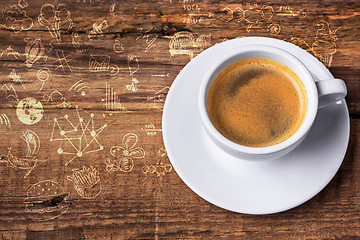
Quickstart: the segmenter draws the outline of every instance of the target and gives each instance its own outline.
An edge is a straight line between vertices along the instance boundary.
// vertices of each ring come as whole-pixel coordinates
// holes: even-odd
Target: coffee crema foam
[[[245,146],[254,147],[265,147],[275,145],[291,137],[299,128],[304,119],[307,108],[307,96],[305,88],[298,76],[286,66],[271,60],[262,58],[249,58],[233,63],[220,72],[211,85],[208,93],[207,102],[208,113],[211,120],[216,129],[225,137],[234,142]]]

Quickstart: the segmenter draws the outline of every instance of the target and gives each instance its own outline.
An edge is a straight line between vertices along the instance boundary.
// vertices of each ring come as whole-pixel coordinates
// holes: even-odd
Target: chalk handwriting
[[[161,132],[162,130],[163,129],[159,129],[155,128],[154,124],[145,124],[143,129],[142,127],[141,130],[142,131],[146,132],[147,136],[156,136],[158,132]]]

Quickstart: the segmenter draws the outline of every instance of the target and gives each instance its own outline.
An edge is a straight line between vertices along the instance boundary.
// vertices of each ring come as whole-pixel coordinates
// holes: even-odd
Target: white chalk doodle
[[[265,19],[269,19],[270,20],[275,15],[275,11],[273,7],[271,6],[265,5],[260,9],[260,13],[259,11],[261,17]]]
[[[20,53],[14,50],[10,44],[6,49],[1,52],[0,57],[1,58],[5,57],[4,56],[8,57],[12,56],[15,59],[20,59],[21,57]]]
[[[166,73],[168,74],[153,74],[150,76],[159,77],[168,77],[169,78],[170,77],[170,73]]]
[[[332,30],[329,23],[323,20],[315,24],[318,28],[316,32],[315,40],[312,45],[312,51],[314,52],[315,56],[319,58],[326,66],[330,67],[332,63],[333,55],[337,52],[337,48],[336,44],[337,38],[336,32],[341,28],[339,27],[334,30]]]
[[[98,56],[92,55],[90,56],[89,65],[89,71],[92,72],[105,72],[111,76],[115,76],[119,71],[119,67],[118,66],[114,64],[110,64],[110,56]]]
[[[0,27],[2,27],[8,30],[10,30],[16,33],[29,30],[33,27],[33,20],[27,15],[26,10],[18,5],[12,5],[2,10],[0,16]]]
[[[270,24],[268,27],[267,31],[272,35],[277,35],[279,34],[281,30],[281,26],[278,24]]]
[[[155,136],[158,134],[156,133],[162,132],[162,129],[157,128],[156,129],[154,124],[153,124],[145,124],[143,129],[142,127],[141,130],[142,131],[146,132],[147,136]]]
[[[307,16],[306,10],[295,10],[293,9],[289,6],[280,6],[278,12],[277,10],[276,15],[281,16],[285,16],[296,17],[298,16],[304,18]]]
[[[191,59],[197,54],[206,49],[206,48],[211,46],[210,42],[211,36],[211,34],[205,34],[201,35],[197,38],[195,38],[193,34],[190,32],[183,31],[181,32],[177,32],[171,39],[169,43],[169,51],[171,56],[180,55],[188,55]]]
[[[145,152],[143,148],[139,147],[135,147],[138,141],[138,136],[133,133],[127,133],[123,138],[122,142],[122,146],[113,146],[110,150],[110,154],[116,159],[107,158],[105,161],[106,165],[106,169],[108,172],[113,171],[117,171],[119,170],[125,172],[131,172],[134,166],[134,159],[141,159],[145,157]]]
[[[57,108],[70,108],[71,106],[71,104],[67,102],[67,101],[63,94],[59,91],[53,91],[48,95],[49,94],[44,94],[43,97],[44,102],[45,102],[49,103],[53,105]]]
[[[24,178],[27,178],[34,168],[47,160],[39,160],[36,155],[39,151],[40,147],[40,140],[37,134],[31,130],[26,130],[28,131],[24,132],[21,138],[25,142],[26,146],[26,156],[22,157],[17,157],[13,155],[11,146],[8,150],[7,154],[3,154],[0,158],[0,162],[5,162],[11,167],[20,169],[25,170],[27,170],[26,175],[25,173]]]
[[[127,90],[131,91],[135,91],[134,92],[138,90],[137,86],[135,85],[139,82],[136,78],[132,77],[131,82],[131,84],[127,84],[125,85],[127,89]]]
[[[50,73],[50,69],[48,67],[44,67],[40,69],[39,69],[37,73],[37,77],[40,82],[42,82],[42,84],[38,92],[39,92],[43,89],[45,82],[49,80],[50,76],[49,71]]]
[[[104,36],[104,34],[103,30],[107,29],[109,26],[106,20],[103,20],[100,24],[96,23],[93,24],[93,28],[88,35],[89,40],[93,40],[97,38],[100,38]]]
[[[163,159],[159,159],[157,163],[156,164],[144,165],[142,168],[143,173],[146,174],[154,174],[159,177],[163,176],[167,173],[170,173],[172,170],[172,165],[170,164],[166,164],[161,160]],[[163,148],[159,148],[161,149],[158,149],[157,153],[160,158],[165,157],[167,156],[166,150]]]
[[[18,5],[20,8],[24,8],[28,7],[28,5],[27,0],[18,0]]]
[[[126,89],[130,91],[134,91],[134,92],[138,90],[137,86],[135,85],[140,82],[133,76],[136,72],[138,72],[140,68],[139,66],[139,62],[138,59],[136,55],[128,55],[127,61],[128,59],[128,65],[129,73],[131,77],[131,84],[127,84],[125,85]]]
[[[54,219],[60,216],[66,212],[70,204],[68,200],[70,193],[64,191],[64,190],[57,182],[50,180],[45,180],[37,183],[31,186],[28,190],[26,199],[24,200],[25,206],[25,212],[29,213],[29,217],[35,221],[46,221]]]
[[[53,62],[58,64],[58,66],[54,69],[56,70],[60,68],[62,69],[64,73],[66,73],[66,69],[70,71],[72,73],[73,71],[69,64],[72,60],[73,60],[71,56],[74,54],[70,53],[67,55],[64,54],[66,53],[62,50],[56,50],[56,54],[58,59],[55,61]]]
[[[20,83],[25,90],[25,84],[24,86],[23,81],[20,75],[16,73],[15,69],[14,68],[8,76],[8,78],[9,78],[15,83]]]
[[[74,91],[79,93],[80,91],[81,96],[85,96],[86,94],[85,89],[89,89],[88,85],[87,87],[87,82],[82,79],[80,80],[75,83],[70,87],[69,91]]]
[[[40,140],[37,134],[31,130],[27,130],[21,137],[26,143],[27,149],[26,157],[29,158],[33,157],[34,156],[39,152],[40,146]]]
[[[168,92],[170,87],[169,86],[165,86],[165,87],[158,91],[153,95],[147,97],[147,100],[153,102],[153,106],[158,109],[162,111],[163,109],[163,104],[164,104],[167,93]]]
[[[316,57],[328,67],[332,65],[333,56],[337,51],[337,46],[336,42],[337,40],[337,36],[336,32],[341,28],[339,27],[334,30],[332,30],[328,22],[321,20],[314,25],[318,28],[315,34],[314,41],[312,44],[307,42],[299,37],[292,37],[289,41],[299,46],[308,51],[313,53]]]
[[[41,7],[40,14],[38,17],[38,21],[41,26],[45,26],[48,30],[52,37],[56,39],[58,43],[61,42],[61,31],[67,32],[72,28],[73,24],[73,22],[71,18],[71,14],[66,4],[64,3],[60,3],[56,6],[52,4],[48,3],[46,3]]]
[[[68,115],[64,115],[64,117],[54,118],[53,128],[50,139],[51,142],[57,141],[60,142],[60,146],[57,151],[59,155],[69,155],[71,158],[65,164],[67,167],[75,158],[85,156],[83,155],[103,150],[105,148],[100,143],[98,139],[99,134],[107,127],[107,123],[97,128],[94,123],[94,118],[95,114],[79,109],[76,105],[76,117],[72,121]]]
[[[116,52],[114,53],[118,53],[118,54],[123,52],[124,50],[123,44],[119,41],[121,40],[115,39],[114,41],[113,50]]]
[[[44,45],[41,40],[42,39],[37,39],[25,38],[24,41],[28,43],[27,44],[25,47],[25,53],[26,59],[25,63],[27,67],[32,67],[32,66],[34,63],[42,58],[45,60],[47,60],[47,56],[45,52],[46,49]]]
[[[111,16],[116,17],[115,11],[116,3],[113,3],[110,7],[109,12]]]
[[[135,56],[137,55],[129,55],[127,59],[128,61],[128,67],[130,76],[131,76],[136,73],[139,69],[140,68],[139,66],[139,62],[137,57]]]
[[[78,32],[72,32],[72,44],[75,49],[76,52],[82,54],[80,53],[84,53],[88,50],[84,48],[83,45],[79,44],[81,43],[76,40],[80,37],[79,36]]]
[[[82,198],[87,199],[92,199],[96,197],[100,194],[101,190],[101,186],[100,181],[99,172],[95,167],[91,166],[87,169],[84,165],[82,169],[72,169],[73,174],[71,175],[73,176],[67,176],[67,180],[71,181],[73,182],[73,186],[77,192]]]
[[[29,97],[22,99],[18,104],[16,110],[16,114],[19,120],[23,123],[27,125],[32,125],[37,123],[42,119],[44,110],[42,105],[41,102],[36,99],[31,97]]]
[[[140,39],[145,39],[146,47],[144,51],[144,52],[148,52],[151,48],[152,49],[156,47],[155,41],[157,40],[158,36],[158,34],[155,34],[151,33],[152,29],[149,30],[145,32],[142,32],[142,29],[140,29],[140,37],[139,35],[136,39],[136,41]]]
[[[105,102],[105,107],[106,111],[110,112],[110,114],[113,112],[125,110],[125,107],[121,104],[120,99],[116,92],[115,93],[114,88],[112,88],[109,86],[111,85],[106,82],[105,89],[105,99],[102,99],[102,102]]]
[[[2,125],[7,127],[7,129],[10,129],[11,127],[11,123],[7,115],[3,113],[1,114],[0,115],[0,125]]]
[[[9,84],[3,84],[1,88],[1,91],[5,91],[6,97],[6,99],[13,97],[16,101],[19,101],[16,91],[13,85],[11,84],[7,85]]]

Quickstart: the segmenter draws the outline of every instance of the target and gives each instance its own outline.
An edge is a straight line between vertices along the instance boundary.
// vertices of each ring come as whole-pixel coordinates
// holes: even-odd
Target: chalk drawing
[[[121,40],[115,39],[114,41],[113,50],[117,53],[122,53],[124,50],[123,44],[119,41]]]
[[[118,66],[114,64],[110,64],[110,56],[98,56],[92,55],[90,56],[89,65],[89,71],[92,72],[105,72],[109,74],[110,76],[114,76],[119,72],[119,68]]]
[[[69,91],[74,91],[79,93],[80,91],[81,96],[85,96],[86,94],[85,89],[89,89],[88,85],[87,87],[87,82],[82,79],[80,80],[75,83],[70,87]]]
[[[31,130],[27,130],[26,132],[23,132],[23,134],[20,138],[26,143],[26,156],[24,157],[18,157],[13,155],[11,146],[8,150],[7,154],[4,154],[0,156],[0,162],[5,162],[11,167],[20,169],[24,170],[28,170],[24,176],[25,179],[33,170],[33,169],[41,163],[45,162],[47,160],[39,160],[36,155],[39,151],[40,147],[40,140],[38,136],[35,132]]]
[[[24,86],[23,81],[21,77],[16,72],[14,68],[8,76],[8,78],[9,78],[15,83],[20,83],[25,90],[25,84]]]
[[[20,59],[21,57],[20,53],[14,50],[10,44],[6,49],[1,52],[0,57],[1,58],[5,57],[4,56],[8,57],[11,56],[15,59]]]
[[[60,142],[60,146],[57,150],[58,154],[66,156],[68,154],[71,158],[65,164],[67,167],[75,158],[79,158],[85,155],[103,150],[104,146],[99,143],[98,137],[101,132],[107,127],[107,123],[99,127],[95,127],[94,120],[95,114],[80,109],[76,105],[76,115],[75,119],[71,119],[69,115],[64,115],[64,117],[54,118],[54,122],[50,140],[52,142],[56,141]]]
[[[13,97],[16,101],[19,101],[16,91],[13,85],[11,84],[3,84],[1,88],[1,91],[5,91],[6,95],[6,99],[11,98],[9,97]]]
[[[33,20],[27,15],[26,10],[18,5],[12,5],[2,10],[0,16],[0,27],[2,27],[8,30],[10,30],[16,33],[29,30],[33,27]]]
[[[42,119],[44,110],[42,105],[41,102],[36,99],[31,97],[29,97],[22,99],[18,104],[16,110],[16,114],[19,120],[23,123],[27,125],[32,125],[37,123]]]
[[[189,55],[190,59],[191,59],[198,53],[210,46],[211,33],[210,35],[205,34],[201,35],[197,38],[195,38],[193,34],[190,32],[183,31],[181,32],[177,32],[171,39],[169,43],[169,51],[171,56],[180,55]]]
[[[153,102],[153,106],[158,109],[162,111],[163,109],[163,104],[164,104],[167,93],[168,92],[170,87],[169,86],[165,86],[165,87],[158,91],[153,95],[147,97],[147,100]]]
[[[106,169],[108,172],[113,171],[117,171],[119,170],[125,172],[131,172],[134,166],[134,159],[141,159],[145,157],[145,152],[143,148],[139,147],[135,147],[138,141],[138,136],[133,133],[128,133],[123,137],[122,146],[113,146],[110,150],[110,154],[116,159],[107,158],[105,161],[106,165]]]
[[[101,191],[100,179],[98,169],[97,171],[95,167],[91,166],[87,169],[84,165],[82,169],[72,169],[73,174],[71,175],[73,176],[67,176],[67,180],[71,181],[73,182],[73,186],[80,196],[85,199],[92,199],[99,195]]]
[[[71,58],[72,54],[72,53],[67,54],[69,55],[65,55],[65,52],[62,50],[56,50],[57,60],[53,62],[58,64],[58,66],[54,69],[56,70],[60,68],[62,69],[65,74],[67,69],[68,70],[72,73],[73,71],[69,64],[73,59]]]
[[[58,43],[61,42],[61,31],[67,32],[72,28],[73,24],[73,22],[71,18],[71,14],[66,4],[64,3],[60,3],[56,6],[52,4],[48,3],[46,3],[41,7],[40,14],[38,17],[38,21],[40,25],[45,26],[48,30],[52,37],[56,39]]]
[[[72,32],[72,44],[75,49],[76,52],[81,54],[82,53],[86,52],[88,50],[84,49],[84,47],[76,40],[80,37],[79,36],[78,32]]]
[[[172,165],[170,164],[166,164],[160,159],[156,164],[144,165],[142,168],[142,170],[144,174],[154,174],[158,177],[164,176],[166,173],[170,173],[172,170]],[[164,148],[160,148],[157,153],[160,158],[165,157],[167,156],[166,150]]]
[[[146,47],[144,51],[144,52],[148,52],[151,48],[152,49],[156,47],[155,41],[157,40],[158,36],[158,34],[153,34],[151,33],[152,29],[149,30],[145,32],[142,32],[142,29],[140,29],[140,36],[137,37],[136,40],[143,39],[145,39]]]
[[[93,29],[88,35],[89,40],[93,40],[97,38],[103,37],[104,35],[103,30],[108,28],[109,26],[106,20],[103,20],[100,24],[94,23],[93,25]]]
[[[1,114],[0,115],[0,125],[6,126],[7,129],[10,129],[11,127],[11,123],[7,115],[3,113]]]
[[[58,91],[53,91],[48,95],[49,94],[44,94],[43,97],[44,102],[50,103],[51,104],[55,106],[55,108],[70,108],[71,106],[71,104],[66,101],[66,99],[62,93]]]
[[[40,82],[42,82],[41,88],[40,88],[38,92],[39,92],[43,89],[45,82],[49,80],[50,76],[49,71],[50,73],[50,69],[46,67],[42,67],[44,68],[39,69],[37,73],[37,77]]]
[[[35,221],[46,221],[54,219],[60,216],[66,212],[70,204],[68,200],[70,193],[64,191],[63,187],[60,186],[57,182],[50,180],[45,180],[37,183],[31,186],[28,190],[26,199],[24,200],[25,206],[25,212],[29,213],[29,217]]]
[[[24,41],[28,43],[27,44],[25,48],[25,53],[26,59],[25,63],[27,67],[32,67],[32,66],[34,63],[42,58],[45,60],[47,60],[47,56],[45,53],[46,48],[45,47],[41,40],[42,39],[37,39],[25,38]]]
[[[111,85],[106,82],[105,89],[105,99],[102,99],[102,102],[105,102],[105,107],[106,111],[110,112],[110,116],[112,112],[113,112],[125,110],[125,107],[121,104],[120,99],[116,92],[113,87],[112,89],[110,86]]]

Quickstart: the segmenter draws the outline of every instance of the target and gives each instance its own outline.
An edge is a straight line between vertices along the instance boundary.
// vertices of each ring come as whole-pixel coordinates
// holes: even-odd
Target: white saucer
[[[332,179],[342,163],[348,144],[350,128],[348,110],[345,100],[332,104],[327,107],[320,109],[310,133],[300,146],[287,156],[271,161],[265,161],[251,162],[233,157],[223,152],[208,138],[201,125],[197,101],[199,87],[202,77],[210,65],[224,53],[236,47],[253,44],[264,44],[281,48],[293,54],[305,63],[315,79],[328,79],[333,77],[326,67],[308,52],[292,44],[277,39],[258,37],[244,37],[220,43],[204,51],[186,65],[177,77],[169,90],[165,103],[162,124],[162,129],[165,147],[170,160],[177,173],[187,186],[204,199],[222,208],[241,213],[254,214],[268,214],[284,211],[302,204],[320,192]]]

